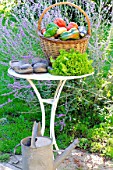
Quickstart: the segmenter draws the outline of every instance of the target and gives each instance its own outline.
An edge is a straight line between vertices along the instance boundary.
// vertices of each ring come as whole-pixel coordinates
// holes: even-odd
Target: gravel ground
[[[71,154],[66,158],[58,168],[57,170],[113,170],[113,161],[109,161],[105,160],[106,159],[95,154],[91,154],[86,152],[87,151],[81,151],[76,149],[74,150],[73,150]],[[0,170],[22,170],[22,166],[21,162],[17,164],[13,164],[12,161],[15,161],[14,157],[11,157],[9,162],[8,163],[4,163],[6,162],[0,164]],[[18,159],[22,159],[22,156],[21,155],[17,155]]]

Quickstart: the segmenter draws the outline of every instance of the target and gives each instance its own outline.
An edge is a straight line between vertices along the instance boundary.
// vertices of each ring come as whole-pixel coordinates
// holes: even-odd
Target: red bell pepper
[[[71,28],[75,28],[78,29],[78,25],[74,22],[70,22],[67,27],[68,32]]]
[[[60,27],[66,27],[66,22],[61,18],[56,18],[54,21],[54,23]]]

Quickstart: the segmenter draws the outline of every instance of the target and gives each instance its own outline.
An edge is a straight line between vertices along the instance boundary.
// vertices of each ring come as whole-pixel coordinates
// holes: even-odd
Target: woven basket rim
[[[44,37],[42,33],[39,31],[38,30],[38,35],[43,39],[46,41],[50,41],[55,43],[66,44],[70,44],[82,42],[86,41],[86,40],[90,39],[90,35],[88,34],[84,37],[80,39],[76,40],[69,40],[63,41],[59,39],[48,38]]]

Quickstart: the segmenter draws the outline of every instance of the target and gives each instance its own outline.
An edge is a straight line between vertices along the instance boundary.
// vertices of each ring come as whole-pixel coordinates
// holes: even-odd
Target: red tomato
[[[43,34],[47,31],[46,30],[44,27],[41,31],[42,35]]]
[[[78,29],[78,25],[74,22],[70,22],[67,27],[68,32],[71,28],[75,28]]]
[[[54,21],[54,23],[60,27],[66,27],[66,22],[61,18],[56,18]]]

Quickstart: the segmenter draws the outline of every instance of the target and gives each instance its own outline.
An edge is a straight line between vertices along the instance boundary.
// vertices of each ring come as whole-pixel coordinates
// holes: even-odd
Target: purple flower
[[[11,88],[12,86],[12,84],[8,84],[8,86],[6,87]]]
[[[27,56],[22,56],[22,58],[26,59],[30,59],[34,57],[29,55]]]
[[[37,7],[40,8],[41,6],[40,2],[39,4],[38,2]]]
[[[27,24],[25,20],[24,22],[23,20],[22,25],[24,28],[27,28]]]
[[[64,118],[63,121],[60,121],[61,128],[60,130],[61,132],[66,125],[65,122]]]
[[[54,125],[57,126],[57,122],[55,122]]]
[[[10,37],[10,34],[5,25],[3,28],[2,28],[4,32],[7,37]]]
[[[17,89],[21,89],[22,88],[20,83],[19,82],[15,82],[12,84],[8,84],[9,89],[10,88]]]
[[[0,64],[5,65],[3,66],[8,66],[8,63],[2,62],[1,60]]]
[[[34,92],[30,91],[30,95],[33,96],[34,96]]]
[[[29,88],[30,90],[31,86],[32,85],[27,85],[29,86],[25,86],[23,87],[28,89]]]
[[[25,35],[25,34],[22,28],[20,28],[20,32],[23,38]]]
[[[17,43],[14,41],[12,42],[13,46],[17,46]]]
[[[18,90],[14,95],[15,99],[16,98],[18,94]]]
[[[57,119],[58,118],[65,116],[65,114],[61,114],[57,115]]]
[[[8,103],[12,102],[12,101],[9,97],[8,99]]]
[[[36,41],[40,41],[40,39],[38,38],[36,38]]]
[[[15,56],[12,56],[12,60],[15,60]]]
[[[21,36],[21,34],[17,34],[17,37],[20,38]]]
[[[4,18],[0,18],[0,27],[2,24],[2,19]]]
[[[34,3],[34,0],[30,0],[30,2]]]
[[[14,82],[13,87],[14,89],[18,88],[16,89],[21,89],[21,85],[20,82]]]
[[[8,101],[0,105],[0,109],[1,108],[9,103],[13,101],[14,100],[8,99]]]
[[[13,26],[15,25],[13,21],[10,25],[11,27],[15,27]]]
[[[0,109],[1,108],[7,104],[8,103],[4,103],[0,105]]]

